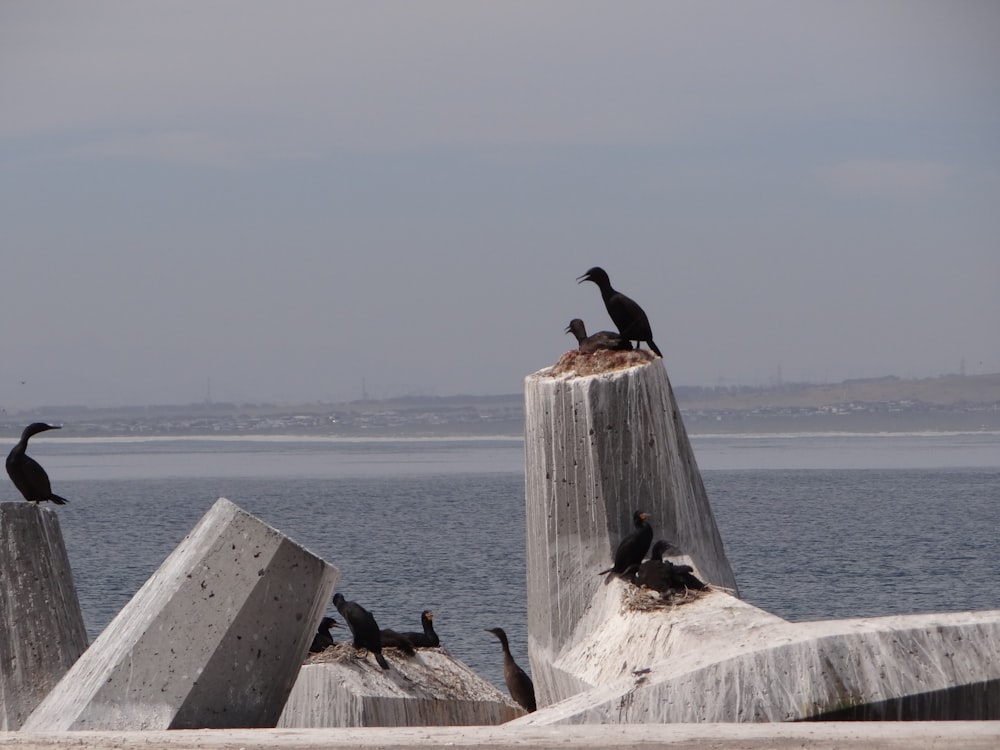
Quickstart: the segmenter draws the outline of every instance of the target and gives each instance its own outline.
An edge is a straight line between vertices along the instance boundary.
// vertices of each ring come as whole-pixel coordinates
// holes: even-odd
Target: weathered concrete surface
[[[148,750],[212,750],[221,749],[264,750],[270,748],[285,750],[318,750],[326,748],[378,748],[382,750],[408,750],[422,748],[489,748],[493,750],[546,750],[628,748],[683,750],[876,750],[940,750],[948,748],[967,750],[996,750],[1000,745],[1000,722],[841,722],[837,723],[610,725],[539,727],[488,727],[214,730],[197,731],[32,733],[0,733],[0,744],[20,750],[119,750],[127,747]]]
[[[383,670],[348,644],[337,644],[323,652],[312,656],[302,668],[278,723],[278,727],[391,727],[501,724],[524,714],[523,710],[461,662],[440,649],[419,649],[413,657],[407,657],[395,648],[385,648],[384,653],[392,668]]]
[[[337,570],[225,499],[220,498],[24,723],[24,731],[257,727],[275,726],[339,574]]]
[[[555,667],[577,676],[594,687],[516,721],[514,725],[541,725],[566,723],[727,722],[792,721],[834,717],[868,719],[1000,719],[1000,611],[953,613],[790,623],[721,592],[710,592],[678,606],[635,611],[636,599],[654,602],[656,597],[616,581],[608,598],[616,608],[588,637],[563,653]]]
[[[564,651],[587,638],[600,621],[587,615],[595,600],[608,592],[597,572],[609,566],[618,541],[631,530],[633,510],[648,511],[655,538],[664,538],[683,548],[704,580],[735,591],[736,585],[662,361],[644,351],[567,353],[557,365],[526,377],[525,449],[526,453],[526,550],[529,621],[529,656],[539,705],[554,703],[589,687],[584,677],[556,667]]]
[[[31,712],[72,665],[87,647],[87,635],[57,515],[52,509],[28,502],[0,503],[0,730],[17,730]]]

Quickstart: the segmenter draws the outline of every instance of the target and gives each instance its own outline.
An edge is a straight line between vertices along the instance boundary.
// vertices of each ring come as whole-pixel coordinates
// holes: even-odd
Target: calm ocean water
[[[47,467],[56,491],[72,501],[58,510],[88,631],[93,640],[219,496],[223,495],[337,566],[342,571],[338,589],[372,610],[383,627],[419,630],[419,611],[430,607],[445,647],[495,684],[503,686],[500,645],[483,629],[502,625],[510,636],[515,657],[527,668],[524,553],[523,443],[516,439],[472,440],[350,441],[335,439],[100,439],[47,437],[33,442],[31,453]],[[1000,554],[1000,433],[971,434],[816,436],[705,436],[691,441],[744,599],[791,620],[1000,607],[1000,587],[996,575]],[[1,499],[15,499],[9,482]]]

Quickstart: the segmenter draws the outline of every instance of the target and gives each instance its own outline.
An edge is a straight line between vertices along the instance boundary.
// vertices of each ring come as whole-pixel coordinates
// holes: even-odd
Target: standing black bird
[[[662,354],[653,341],[651,329],[646,315],[642,308],[633,300],[612,287],[607,273],[600,267],[593,267],[577,279],[578,283],[590,281],[598,285],[607,310],[622,337],[631,341],[646,342],[652,351],[662,358]]]
[[[433,613],[429,610],[424,610],[421,614],[421,621],[423,632],[405,632],[401,634],[408,638],[413,645],[418,648],[437,647],[440,645],[440,640],[434,629],[433,622]]]
[[[372,652],[379,665],[384,669],[389,669],[389,665],[382,654],[381,636],[379,627],[373,615],[363,607],[355,602],[346,600],[344,596],[338,592],[333,597],[333,603],[344,619],[354,636],[353,644],[355,648],[363,648]]]
[[[579,351],[587,353],[603,349],[614,350],[631,350],[632,346],[630,341],[618,334],[607,331],[601,331],[592,335],[587,335],[584,323],[581,319],[575,318],[570,323],[565,330],[566,333],[573,333],[578,342]]]
[[[68,503],[66,499],[52,493],[50,481],[44,469],[34,460],[25,453],[29,439],[35,434],[52,429],[62,429],[58,426],[37,422],[29,425],[24,429],[20,440],[10,452],[6,460],[6,469],[11,480],[27,501],[37,502],[48,500],[60,505]]]
[[[648,514],[637,509],[633,515],[635,530],[624,538],[619,544],[614,555],[614,563],[612,567],[600,572],[600,574],[608,574],[605,580],[606,585],[614,576],[624,576],[630,567],[640,565],[652,541],[653,531],[647,520]]]
[[[530,678],[516,663],[511,654],[507,637],[505,631],[500,628],[486,629],[500,640],[504,655],[504,678],[509,692],[512,698],[528,712],[534,712],[537,706],[532,682]]]
[[[334,644],[334,641],[330,629],[334,627],[340,627],[338,623],[331,617],[323,617],[320,623],[309,650],[312,653],[318,653],[323,651],[328,647]]]
[[[638,586],[648,588],[663,594],[668,594],[686,589],[704,590],[709,587],[693,574],[693,568],[688,565],[678,565],[669,560],[663,560],[663,556],[671,546],[668,542],[660,540],[654,545],[649,559],[630,568],[623,577]]]

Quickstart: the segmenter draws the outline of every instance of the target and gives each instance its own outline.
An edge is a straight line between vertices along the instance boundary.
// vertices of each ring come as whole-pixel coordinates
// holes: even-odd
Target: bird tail
[[[58,505],[64,505],[68,503],[68,500],[60,496],[53,494],[51,494],[47,499]]]
[[[375,658],[381,668],[386,670],[390,668],[390,666],[384,657],[381,652],[375,652]]]
[[[658,348],[655,344],[652,339],[651,339],[646,342],[649,344],[650,348],[658,357],[663,358],[662,354]]]

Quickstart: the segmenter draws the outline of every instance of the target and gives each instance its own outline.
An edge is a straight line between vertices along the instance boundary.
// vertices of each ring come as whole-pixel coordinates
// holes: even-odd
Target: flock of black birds
[[[659,540],[653,546],[649,558],[645,559],[653,538],[653,530],[648,521],[649,514],[637,509],[633,514],[634,530],[621,540],[616,550],[612,567],[600,571],[598,575],[605,575],[605,585],[616,577],[641,588],[651,589],[666,598],[681,592],[706,590],[708,586],[696,577],[691,566],[676,564],[664,558],[671,546],[666,540]]]
[[[622,540],[615,553],[613,566],[600,573],[607,574],[606,583],[616,576],[636,585],[657,590],[664,594],[681,589],[705,589],[705,585],[694,576],[690,566],[674,564],[662,558],[670,545],[662,541],[658,541],[649,560],[644,559],[652,541],[652,530],[647,520],[648,514],[637,510],[634,515],[635,531]],[[607,273],[601,267],[592,267],[577,282],[590,281],[597,284],[610,317],[618,329],[618,334],[603,330],[588,337],[582,319],[573,319],[565,331],[576,336],[580,352],[590,352],[600,350],[632,350],[632,341],[647,343],[658,356],[663,356],[654,342],[646,314],[638,304],[612,287]],[[434,629],[432,611],[424,610],[421,614],[422,632],[401,632],[380,628],[372,613],[356,602],[347,600],[342,593],[335,593],[332,602],[346,623],[353,637],[352,644],[355,649],[371,652],[381,668],[389,670],[390,666],[383,654],[383,646],[396,648],[411,657],[418,648],[440,647],[440,640]],[[59,505],[67,504],[67,499],[53,493],[48,475],[38,463],[26,454],[29,438],[41,432],[61,427],[37,421],[27,426],[6,460],[6,470],[11,480],[26,500],[32,502],[50,501]],[[528,712],[537,710],[532,680],[513,658],[505,631],[499,627],[485,630],[499,639],[503,652],[505,681],[512,698]],[[336,644],[330,630],[340,626],[333,617],[322,617],[309,651],[317,654]]]

